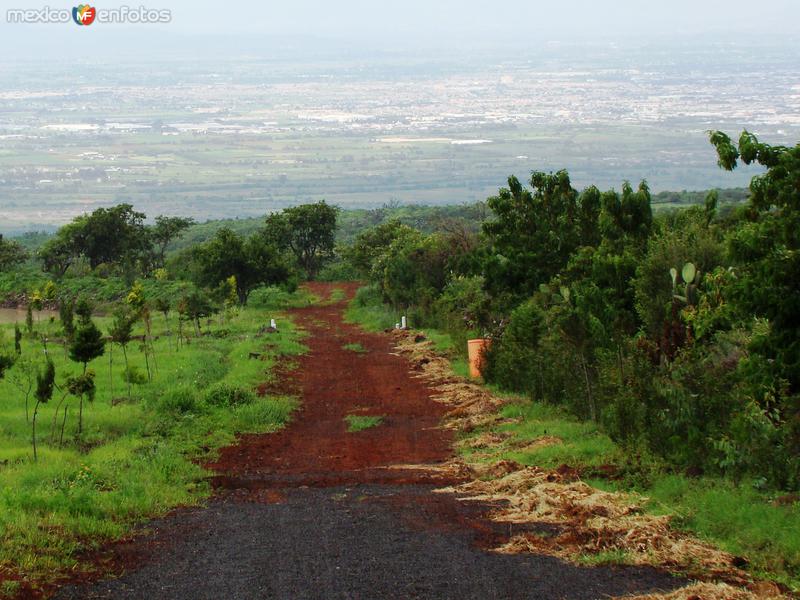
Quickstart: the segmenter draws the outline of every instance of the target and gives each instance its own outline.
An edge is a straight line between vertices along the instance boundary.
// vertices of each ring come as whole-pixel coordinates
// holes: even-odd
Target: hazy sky
[[[490,32],[494,34],[523,35],[527,32],[544,32],[557,38],[571,32],[616,34],[653,32],[658,33],[694,33],[712,31],[777,31],[800,34],[800,2],[796,0],[659,0],[320,0],[271,1],[249,0],[222,3],[216,0],[179,0],[167,3],[175,10],[175,26],[191,31],[239,31],[243,30],[280,31],[292,30],[327,35],[362,33],[374,35],[420,32],[431,34],[439,32]]]
[[[491,37],[535,37],[562,40],[577,36],[601,35],[611,37],[634,35],[671,35],[712,33],[716,35],[775,32],[782,34],[800,34],[800,0],[790,0],[608,0],[293,0],[289,1],[261,0],[222,1],[217,0],[99,0],[90,4],[99,8],[111,8],[123,5],[173,9],[172,24],[158,27],[178,33],[230,33],[301,34],[337,38],[395,39],[404,36],[421,36],[429,39],[458,37],[464,34]],[[21,26],[6,25],[5,13],[8,8],[72,8],[72,0],[0,0],[2,10],[0,35],[17,34]],[[38,26],[23,27],[34,36],[43,38],[60,25]],[[74,27],[69,34],[80,33],[80,28]],[[136,27],[143,35],[142,26]]]

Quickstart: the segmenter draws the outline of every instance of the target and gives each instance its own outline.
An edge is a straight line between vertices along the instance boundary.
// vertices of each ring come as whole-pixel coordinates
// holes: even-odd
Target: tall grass
[[[109,368],[109,345],[104,356],[88,364],[96,373],[97,394],[94,402],[84,407],[84,434],[77,438],[76,399],[65,400],[68,409],[64,445],[59,444],[62,410],[54,414],[60,391],[50,404],[42,406],[38,423],[39,461],[33,462],[30,425],[26,420],[23,396],[11,381],[15,366],[0,383],[0,566],[20,571],[33,579],[47,579],[78,565],[78,553],[124,535],[139,521],[162,514],[178,505],[196,504],[208,496],[207,473],[197,462],[212,456],[217,448],[233,442],[237,433],[271,431],[286,423],[296,403],[292,398],[272,397],[257,398],[252,392],[246,405],[216,406],[204,402],[204,389],[221,382],[251,390],[265,380],[278,357],[302,353],[301,334],[283,317],[279,333],[258,333],[275,313],[274,307],[245,309],[204,324],[204,336],[192,338],[178,348],[174,334],[178,324],[153,317],[155,358],[151,382],[133,386],[132,401],[127,398],[122,350],[115,346],[113,378]],[[67,359],[62,346],[51,341],[47,348],[57,370],[57,383],[62,386],[66,376],[82,369]],[[129,365],[143,374],[147,367],[137,341],[128,346]],[[27,338],[22,341],[23,357],[42,357],[43,346],[39,338]],[[0,347],[8,351],[13,340],[13,325],[0,326]],[[54,339],[59,337],[57,322],[43,321],[36,329]],[[105,318],[94,319],[105,333],[110,321]],[[169,398],[183,392],[183,402],[167,402]]]

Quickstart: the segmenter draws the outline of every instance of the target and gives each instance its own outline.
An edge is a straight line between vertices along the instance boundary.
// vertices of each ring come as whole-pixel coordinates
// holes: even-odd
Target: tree
[[[339,209],[322,202],[287,208],[281,213],[275,213],[267,216],[265,235],[276,244],[278,248],[290,250],[300,266],[312,280],[316,277],[324,263],[333,257],[337,219]]]
[[[446,238],[440,234],[425,236],[415,232],[413,236],[398,238],[378,263],[378,267],[381,277],[382,290],[385,296],[394,306],[406,308],[415,305],[425,309],[430,308],[435,298],[440,295],[446,284],[451,271],[450,264],[456,257],[451,254]]]
[[[487,288],[496,296],[511,295],[513,304],[533,294],[541,284],[546,283],[565,266],[570,255],[579,246],[581,230],[596,230],[597,201],[597,191],[591,188],[581,195],[571,186],[569,175],[565,170],[554,173],[533,172],[530,180],[531,190],[524,188],[516,177],[509,177],[508,188],[500,189],[498,195],[488,199],[488,205],[495,215],[482,226],[492,250],[484,268]]]
[[[93,399],[94,389],[94,373],[88,378],[87,369],[88,363],[104,354],[105,344],[102,333],[91,319],[91,312],[86,302],[79,302],[79,306],[81,318],[69,350],[69,356],[72,361],[82,363],[83,367],[83,374],[72,381],[74,389],[81,393],[72,393],[80,399],[78,435],[82,434],[82,415],[84,398]]]
[[[69,224],[61,228],[55,236],[45,244],[39,254],[43,262],[43,268],[57,277],[62,277],[71,264],[81,256],[86,258],[93,269],[104,263],[122,268],[129,268],[146,253],[150,250],[150,238],[144,224],[145,214],[134,210],[131,204],[121,204],[110,208],[99,208],[90,214],[78,217]]]
[[[25,261],[29,257],[24,248],[17,242],[6,240],[0,233],[0,272],[8,270]]]
[[[127,384],[128,398],[131,399],[131,378],[129,375],[129,366],[127,354],[127,344],[132,340],[132,335],[133,327],[137,319],[137,315],[126,305],[121,305],[115,312],[113,321],[109,333],[112,342],[120,345],[123,351]],[[113,358],[110,366],[112,381],[113,382]],[[112,397],[113,395],[113,383],[112,384]],[[111,354],[113,356],[113,345]]]
[[[85,370],[81,375],[68,377],[66,381],[66,387],[69,393],[74,396],[79,398],[79,421],[78,436],[82,435],[82,413],[84,400],[91,402],[94,400],[96,391],[95,380],[95,373],[91,370]],[[65,418],[66,416],[66,408],[65,410]],[[63,430],[62,432],[62,440],[63,438]]]
[[[164,267],[166,250],[170,243],[181,236],[184,231],[194,224],[194,219],[190,218],[177,217],[157,216],[155,220],[155,225],[150,228],[150,237],[155,247],[155,267]]]
[[[29,400],[35,384],[38,368],[34,360],[27,356],[23,357],[18,354],[15,368],[8,379],[24,396],[25,403],[26,421],[30,421],[29,408]]]
[[[60,228],[57,233],[46,241],[38,251],[38,256],[42,263],[42,269],[57,279],[61,279],[70,267],[80,255],[80,250],[78,246],[78,234],[84,220],[80,217],[71,223]]]
[[[362,231],[345,251],[345,257],[362,277],[369,277],[372,273],[372,269],[382,255],[386,253],[394,241],[403,237],[409,237],[415,230],[396,219],[393,219]]]
[[[201,335],[200,323],[200,319],[209,316],[215,312],[215,308],[206,294],[198,290],[192,290],[179,301],[177,307],[180,316],[193,322],[197,336]]]
[[[279,251],[268,237],[258,232],[246,239],[228,228],[221,228],[210,241],[196,249],[195,256],[198,283],[215,289],[233,275],[236,280],[236,291],[240,304],[245,305],[251,290],[260,285],[278,284],[288,280],[290,272]]]
[[[168,332],[170,326],[169,319],[169,313],[171,309],[171,305],[169,299],[160,296],[153,299],[153,305],[156,310],[160,312],[164,315],[165,323]]]
[[[145,328],[145,335],[141,348],[145,358],[148,380],[152,382],[152,374],[150,366],[150,356],[153,356],[153,366],[156,367],[154,350],[151,340],[151,316],[149,302],[143,286],[140,281],[136,281],[132,287],[126,298],[127,303],[133,311],[136,318],[142,320]],[[126,370],[126,376],[130,377],[130,372]]]
[[[4,377],[7,370],[11,368],[16,362],[16,357],[11,355],[0,354],[0,380]]]
[[[75,306],[75,300],[72,298],[62,298],[59,304],[59,317],[67,344],[71,342],[73,338],[75,330],[74,318]]]
[[[18,323],[15,323],[14,328],[14,334],[15,352],[19,357],[22,352],[21,341],[23,336]]]
[[[36,438],[36,424],[39,407],[42,404],[48,403],[52,397],[55,383],[55,368],[53,362],[48,359],[44,372],[36,374],[36,389],[35,393],[36,401],[33,413],[32,422],[32,442],[34,457],[34,461],[38,461]]]
[[[746,164],[758,164],[766,167],[766,172],[752,178],[750,185],[749,220],[730,234],[728,241],[729,249],[736,267],[735,299],[743,309],[756,316],[768,319],[770,323],[769,332],[758,350],[776,366],[777,374],[789,381],[794,393],[800,392],[800,144],[793,147],[772,146],[759,142],[756,136],[744,130],[736,146],[724,132],[710,132],[710,141],[717,149],[719,166],[727,170],[735,169],[739,160]],[[798,417],[798,443],[800,447],[800,417]]]

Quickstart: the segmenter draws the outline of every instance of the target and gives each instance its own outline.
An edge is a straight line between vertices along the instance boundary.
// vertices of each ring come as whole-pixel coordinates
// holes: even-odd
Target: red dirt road
[[[152,533],[118,546],[110,563],[120,578],[62,588],[55,597],[65,600],[103,599],[216,600],[220,598],[318,599],[557,600],[591,600],[677,586],[681,582],[651,569],[581,568],[544,555],[506,555],[485,551],[519,532],[555,533],[546,528],[487,520],[490,504],[461,502],[453,495],[432,492],[438,485],[454,483],[452,473],[412,466],[441,464],[453,456],[451,431],[441,428],[445,407],[433,401],[425,383],[409,374],[410,364],[395,352],[390,336],[366,333],[343,320],[343,310],[357,287],[353,284],[313,284],[309,289],[324,299],[336,288],[345,290],[345,300],[290,311],[292,319],[309,334],[304,342],[310,350],[291,367],[284,365],[284,381],[265,385],[265,391],[297,394],[301,403],[288,427],[276,433],[243,436],[208,466],[218,473],[212,480],[218,491],[207,507],[181,510],[148,525]],[[346,415],[383,416],[381,425],[358,432],[347,432]],[[364,353],[344,348],[345,344],[360,344]]]
[[[308,334],[304,341],[309,350],[277,386],[301,397],[301,404],[287,428],[273,434],[243,436],[236,445],[223,449],[217,461],[207,466],[221,474],[212,481],[219,488],[255,488],[307,486],[329,486],[360,483],[446,483],[445,479],[422,469],[404,469],[397,466],[442,463],[452,456],[452,433],[440,427],[445,408],[430,400],[430,391],[421,380],[410,377],[408,361],[394,353],[391,339],[387,336],[369,333],[343,321],[343,311],[358,286],[352,283],[334,284],[309,284],[309,290],[321,298],[328,298],[334,289],[344,289],[345,300],[290,311],[292,320]],[[347,432],[347,415],[381,416],[383,420],[378,426],[357,432]],[[358,344],[364,351],[345,349],[346,344]]]

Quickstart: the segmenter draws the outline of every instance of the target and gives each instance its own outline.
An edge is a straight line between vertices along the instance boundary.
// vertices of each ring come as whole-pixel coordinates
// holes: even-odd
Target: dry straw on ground
[[[541,523],[557,527],[554,535],[521,534],[513,537],[495,551],[508,553],[531,552],[548,554],[575,561],[584,556],[614,552],[628,564],[651,565],[691,575],[706,582],[723,581],[728,583],[698,583],[667,594],[641,596],[636,599],[697,600],[780,598],[779,588],[770,582],[755,582],[736,565],[741,563],[734,556],[670,528],[670,516],[644,515],[640,505],[647,499],[627,494],[603,492],[579,481],[577,471],[567,468],[551,471],[520,465],[511,461],[501,461],[490,465],[471,463],[466,465],[474,478],[469,482],[438,491],[445,493],[454,493],[464,501],[483,501],[503,508],[495,509],[490,515],[496,522]],[[434,400],[452,407],[447,416],[446,426],[466,433],[503,422],[497,410],[508,401],[496,397],[483,387],[454,374],[448,360],[435,351],[431,342],[422,335],[401,331],[393,331],[397,350],[411,361],[413,370],[434,389]],[[462,445],[474,450],[487,450],[515,444],[508,434],[485,431],[462,441]],[[525,443],[523,447],[539,447],[563,443],[559,438],[548,437]],[[487,456],[482,451],[474,456]]]
[[[632,596],[627,596],[618,600],[751,600],[773,598],[782,598],[781,593],[774,584],[762,583],[752,585],[750,589],[737,588],[726,584],[716,583],[697,583],[674,591],[669,593]]]

